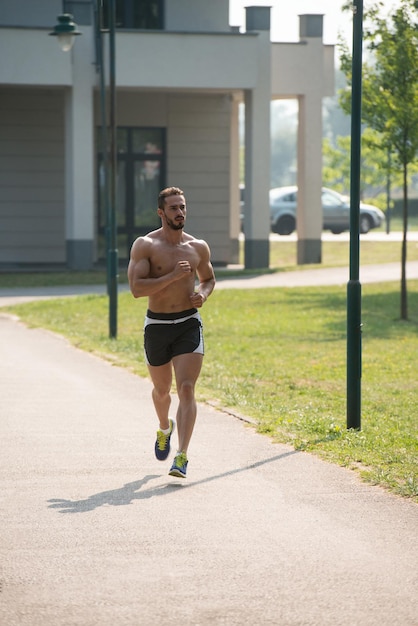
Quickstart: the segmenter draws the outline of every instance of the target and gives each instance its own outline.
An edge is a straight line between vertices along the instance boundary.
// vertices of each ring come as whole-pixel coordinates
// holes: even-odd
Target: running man
[[[131,292],[134,298],[148,296],[148,308],[145,319],[144,332],[144,343],[145,357],[153,385],[152,397],[159,424],[155,446],[155,454],[158,460],[165,460],[170,452],[170,440],[175,428],[175,422],[169,416],[173,370],[176,384],[179,404],[176,417],[178,432],[178,448],[169,475],[185,478],[188,464],[187,453],[195,423],[197,411],[195,396],[195,385],[201,370],[204,352],[202,320],[198,312],[214,289],[215,278],[207,243],[184,232],[187,209],[184,192],[176,187],[170,187],[159,192],[157,213],[161,219],[161,228],[136,239],[132,246],[128,272],[128,278]],[[196,276],[199,282],[196,288]]]

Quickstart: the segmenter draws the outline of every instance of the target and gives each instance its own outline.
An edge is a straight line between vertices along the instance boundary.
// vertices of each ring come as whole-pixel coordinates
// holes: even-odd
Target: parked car
[[[281,235],[289,235],[294,232],[296,225],[297,186],[275,188],[270,190],[270,208],[271,230]],[[350,229],[350,199],[328,188],[322,188],[323,228],[337,234]],[[363,235],[371,229],[380,227],[385,219],[384,213],[376,207],[360,202],[360,219],[359,230]]]

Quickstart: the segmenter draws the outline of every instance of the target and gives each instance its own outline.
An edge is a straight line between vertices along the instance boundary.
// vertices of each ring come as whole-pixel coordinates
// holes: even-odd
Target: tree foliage
[[[391,12],[389,16],[384,15],[382,2],[377,2],[364,13],[364,41],[366,45],[367,60],[363,63],[362,92],[362,121],[379,134],[381,146],[386,152],[390,150],[402,173],[403,183],[403,232],[401,287],[401,319],[407,319],[406,265],[408,216],[408,168],[418,156],[418,25],[417,20],[418,0],[400,0],[398,7]],[[346,111],[350,111],[351,97],[352,61],[347,44],[341,43],[341,67],[346,76],[349,88],[341,94],[340,104]],[[343,8],[347,10],[352,7],[352,2],[346,2]]]
[[[349,191],[350,179],[350,168],[351,136],[341,136],[337,138],[335,149],[326,138],[323,143],[323,156],[324,160],[323,173],[324,184],[333,186],[342,193],[346,193]],[[385,189],[386,182],[385,165],[385,156],[373,145],[372,138],[375,132],[370,129],[365,129],[363,136],[363,142],[361,156],[361,170],[362,174],[360,184],[360,195],[362,200],[365,200],[365,192],[368,198],[376,196]]]
[[[386,149],[382,144],[382,136],[372,129],[367,127],[362,134],[361,167],[360,196],[363,201],[370,201],[384,211],[387,207],[387,185],[390,165]],[[323,142],[323,179],[324,185],[333,187],[341,193],[348,194],[350,186],[350,175],[351,135],[337,136],[335,147],[327,137]],[[390,175],[391,183],[394,188],[402,187],[402,174],[399,169],[393,171],[391,167]],[[410,173],[418,170],[415,166]]]

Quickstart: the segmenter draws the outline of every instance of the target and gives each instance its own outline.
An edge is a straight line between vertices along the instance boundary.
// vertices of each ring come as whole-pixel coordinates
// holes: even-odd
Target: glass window
[[[163,29],[163,0],[115,0],[116,4],[116,28],[137,29],[152,29],[159,30]],[[108,21],[109,0],[102,0],[103,14],[103,20],[104,28],[108,28],[109,20]]]
[[[127,128],[118,128],[117,131],[116,144],[117,142],[117,150],[119,154],[128,152],[128,132]]]
[[[134,128],[132,134],[132,151],[137,154],[154,154],[158,155],[162,153],[163,147],[163,135],[160,128]]]
[[[126,226],[126,214],[124,208],[126,205],[126,164],[124,161],[118,160],[117,164],[116,179],[116,190],[117,220],[118,226],[122,227]],[[105,165],[102,154],[99,152],[98,159],[98,175],[99,227],[102,228],[106,227],[108,220],[108,215],[107,215],[109,196],[106,199],[106,178]]]
[[[127,220],[126,211],[127,198],[126,187],[127,183],[126,176],[126,163],[123,161],[118,161],[117,166],[116,189],[116,218],[117,226],[121,228],[126,227]]]
[[[160,0],[137,1],[134,2],[134,12],[133,17],[135,28],[144,29],[162,29],[162,4]]]
[[[106,215],[107,205],[105,183],[105,167],[101,155],[99,155],[98,172],[98,189],[99,199],[98,197],[99,205],[99,228],[105,228],[107,221],[107,213]]]
[[[157,228],[159,224],[159,219],[157,213],[157,205],[158,195],[161,188],[160,183],[160,179],[161,161],[157,160],[148,161],[135,161],[134,178],[134,185],[135,189],[134,198],[134,228],[140,231],[145,227],[146,229]]]
[[[165,179],[165,128],[127,127],[118,127],[117,132],[117,145],[116,218],[118,235],[119,259],[128,259],[130,246],[136,237],[159,227],[160,223],[157,213],[158,192],[164,187]],[[107,207],[105,170],[101,148],[101,131],[98,127],[98,168],[97,172],[98,180],[98,242],[99,258],[103,258],[103,254],[106,244],[106,227],[108,222]]]

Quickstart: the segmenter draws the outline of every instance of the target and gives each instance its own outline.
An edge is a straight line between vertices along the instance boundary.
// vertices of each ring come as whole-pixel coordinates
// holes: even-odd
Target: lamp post
[[[363,6],[363,0],[353,0],[353,44],[352,67],[352,99],[351,122],[351,164],[350,197],[350,264],[349,281],[347,287],[347,428],[361,430],[361,364],[362,359],[361,350],[361,284],[359,278],[359,221],[360,185],[361,129],[362,66]]]
[[[107,117],[105,97],[105,87],[104,66],[102,50],[102,35],[104,31],[101,24],[102,12],[102,4],[99,0],[95,0],[96,4],[96,15],[98,15],[99,51],[98,65],[100,73],[102,144],[105,184],[105,200],[107,220],[107,234],[106,238],[107,250],[107,287],[109,299],[109,338],[117,338],[117,294],[118,262],[116,210],[116,177],[117,159],[116,136],[116,96],[115,73],[115,35],[116,9],[115,0],[109,0],[108,4],[109,62],[109,133],[107,133]],[[81,34],[73,20],[73,16],[69,14],[58,15],[58,23],[49,34],[56,37],[63,51],[71,50],[76,36]]]
[[[114,339],[117,335],[117,275],[118,261],[117,238],[116,209],[116,180],[117,158],[116,135],[116,94],[115,77],[116,73],[115,68],[115,35],[116,7],[115,0],[109,0],[109,89],[110,93],[109,116],[110,123],[109,162],[110,179],[109,184],[110,203],[109,220],[109,245],[108,252],[109,292],[109,336]]]

